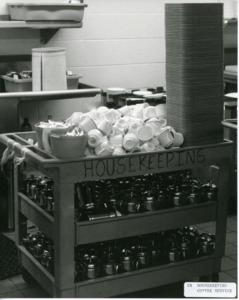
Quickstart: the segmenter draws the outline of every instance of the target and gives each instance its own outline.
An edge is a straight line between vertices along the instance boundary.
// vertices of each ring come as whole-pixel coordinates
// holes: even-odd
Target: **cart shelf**
[[[127,216],[112,218],[105,220],[96,220],[76,223],[76,244],[86,244],[108,240],[116,239],[162,231],[169,229],[174,229],[186,226],[189,224],[192,225],[216,220],[216,212],[217,202],[209,202],[202,204],[194,204],[186,206],[155,211],[156,212],[149,212]]]
[[[54,218],[46,212],[36,204],[30,199],[23,194],[19,192],[19,211],[36,225],[43,231],[45,232],[47,236],[53,240],[54,240],[54,226],[53,228],[54,222]]]
[[[213,255],[191,259],[179,262],[171,263],[130,272],[84,281],[76,284],[72,288],[70,292],[77,298],[92,298],[109,297],[122,293],[122,285],[124,288],[124,293],[129,293],[138,290],[146,289],[179,281],[188,280],[197,276],[208,275],[220,270],[220,266],[219,261]],[[54,277],[46,271],[42,265],[22,246],[19,246],[20,258],[21,262],[29,273],[33,274],[36,279],[42,283],[48,293],[52,295],[54,290]],[[64,297],[64,292],[60,296]]]
[[[183,261],[135,271],[101,278],[87,281],[76,284],[76,297],[85,298],[89,297],[94,298],[113,297],[111,296],[122,294],[122,292],[127,293],[151,288],[176,282],[189,280],[198,276],[205,275],[209,275],[216,270],[218,272],[220,268],[218,263],[213,255],[194,259],[192,259]],[[215,264],[217,268],[214,268],[213,264]]]
[[[86,244],[109,240],[151,233],[153,228],[154,232],[187,226],[188,224],[192,225],[216,220],[216,210],[217,202],[213,201],[199,204],[193,204],[185,206],[159,210],[154,212],[148,212],[126,216],[112,218],[101,220],[88,221],[75,223],[76,243],[78,245]],[[50,238],[54,241],[54,218],[46,212],[25,195],[19,192],[19,212],[23,214],[26,218],[30,220],[46,234]],[[141,228],[141,223],[145,224],[143,228]],[[129,232],[128,228],[132,228]]]
[[[30,274],[34,274],[35,279],[43,284],[44,288],[48,293],[52,295],[53,294],[54,286],[54,278],[50,273],[46,271],[42,265],[22,246],[18,245],[19,253],[19,260],[24,267]]]

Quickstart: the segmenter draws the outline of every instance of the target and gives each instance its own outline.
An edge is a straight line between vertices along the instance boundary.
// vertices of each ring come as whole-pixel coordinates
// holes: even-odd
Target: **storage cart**
[[[159,286],[179,281],[189,281],[193,278],[205,276],[214,280],[220,271],[222,258],[224,254],[227,216],[227,201],[230,191],[230,182],[233,159],[231,142],[224,142],[217,144],[193,147],[172,149],[160,152],[142,153],[110,157],[88,158],[73,160],[59,160],[27,142],[28,138],[36,139],[35,131],[26,133],[0,134],[0,141],[15,151],[16,156],[24,157],[27,165],[54,179],[54,196],[55,200],[54,217],[48,214],[21,192],[15,194],[16,242],[18,247],[20,263],[27,272],[38,281],[43,288],[53,297],[76,297],[89,298],[110,297]],[[94,181],[100,179],[118,178],[133,176],[191,169],[194,175],[206,181],[210,179],[210,172],[215,166],[219,170],[218,193],[218,200],[184,206],[101,220],[78,222],[74,222],[74,182]],[[167,264],[85,281],[74,283],[74,246],[140,235],[197,224],[209,221],[216,221],[215,244],[215,252],[211,255]],[[54,270],[54,277],[22,246],[22,239],[26,234],[26,222],[27,218],[55,242]],[[18,191],[19,169],[15,168],[14,182],[15,190]]]

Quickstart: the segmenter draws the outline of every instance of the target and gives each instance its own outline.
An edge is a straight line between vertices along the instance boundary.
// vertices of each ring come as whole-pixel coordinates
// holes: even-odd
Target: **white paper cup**
[[[113,154],[111,155],[122,155],[126,154],[126,151],[121,147],[116,147],[114,150]]]
[[[97,112],[99,112],[101,114],[106,112],[110,109],[105,106],[101,106],[97,108]]]
[[[88,132],[93,129],[96,129],[96,125],[94,121],[88,116],[84,116],[84,118],[80,121],[79,126],[83,131]]]
[[[168,148],[172,146],[173,144],[173,136],[171,132],[168,128],[166,128],[162,130],[158,137],[161,144],[164,148]]]
[[[139,108],[143,109],[149,106],[149,103],[145,102],[143,103],[138,103],[134,105],[138,108]]]
[[[166,126],[164,127],[168,129],[172,132],[176,132],[176,131],[173,127],[168,125],[169,126]]]
[[[144,107],[143,114],[143,118],[144,120],[148,120],[148,119],[157,117],[156,113],[155,108],[154,106],[149,106],[145,108]]]
[[[165,148],[161,145],[160,144],[155,147],[155,151],[165,151]]]
[[[122,107],[117,110],[122,114],[120,115],[127,116],[131,115],[131,114],[133,107],[134,106],[130,106],[126,105]]]
[[[119,135],[111,135],[109,138],[110,143],[115,147],[122,147],[123,143],[123,135],[121,134],[117,134]]]
[[[166,104],[159,104],[155,106],[155,110],[157,117],[163,118],[167,118],[167,108]]]
[[[133,122],[135,123],[130,123],[129,125],[128,132],[132,133],[136,133],[136,135],[138,130],[140,130],[138,129],[142,127],[142,125],[143,124],[139,123]]]
[[[115,124],[115,126],[120,127],[125,129],[123,130],[127,130],[129,125],[129,117],[127,116],[125,116],[123,117],[118,120],[117,121]]]
[[[142,118],[130,117],[129,118],[129,123],[138,123],[142,124],[143,122]]]
[[[83,113],[81,112],[74,112],[66,121],[66,123],[79,125],[80,122],[82,118]]]
[[[101,156],[112,155],[114,151],[114,147],[110,144],[109,145],[108,141],[104,141],[98,145],[95,149],[95,153],[97,156]]]
[[[98,129],[104,133],[104,134],[108,136],[111,132],[112,128],[112,124],[107,120],[105,119],[99,122],[97,128],[98,126]]]
[[[183,144],[184,140],[184,136],[180,133],[175,131],[171,131],[171,133],[173,137],[173,147],[179,147]]]
[[[135,106],[134,107],[132,111],[131,116],[132,117],[143,119],[143,108]]]
[[[142,126],[137,132],[137,135],[139,139],[143,142],[149,141],[149,140],[153,138],[154,134],[154,131],[152,127],[145,125],[146,126]]]
[[[103,133],[99,130],[97,129],[93,129],[88,132],[88,145],[93,148],[97,147],[102,141],[103,137]]]
[[[118,125],[113,125],[112,128],[112,135],[116,135],[120,134],[123,135],[125,132],[125,130],[122,126]]]
[[[104,113],[104,115],[107,120],[108,121],[112,124],[114,124],[118,118],[116,116],[116,114],[115,114],[113,109],[112,109],[108,110],[108,111]]]
[[[124,136],[123,141],[123,146],[125,150],[130,151],[131,151],[137,147],[139,143],[139,139],[136,134],[132,133],[128,133]]]
[[[167,120],[164,118],[159,117],[157,118],[158,122],[160,122],[163,128],[164,127],[167,125]]]
[[[94,157],[95,156],[95,152],[94,149],[87,146],[85,150],[85,156],[88,157]]]
[[[156,147],[160,145],[160,143],[157,137],[153,137],[149,142],[152,142],[155,146]]]
[[[162,129],[162,125],[161,122],[159,122],[157,118],[153,118],[149,119],[146,123],[146,125],[152,127],[154,131],[154,136],[158,136],[160,133]]]
[[[102,116],[102,114],[95,109],[92,110],[85,114],[88,116],[93,120],[94,120],[95,123],[97,123],[97,121],[101,120]]]
[[[115,116],[115,117],[117,120],[121,118],[122,114],[117,110],[116,109],[112,109],[112,111]]]
[[[156,147],[155,147],[154,143],[150,142],[147,142],[143,144],[141,148],[141,151],[151,152],[155,151]]]

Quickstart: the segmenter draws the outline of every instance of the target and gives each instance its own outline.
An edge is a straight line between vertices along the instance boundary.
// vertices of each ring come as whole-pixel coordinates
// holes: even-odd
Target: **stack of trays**
[[[185,140],[184,146],[211,144],[223,141],[223,130],[221,124],[223,117],[223,5],[218,3],[214,4],[205,3],[201,4],[195,3],[189,4],[166,4],[165,9],[166,45],[166,76],[167,98],[167,115],[168,123],[179,132],[183,133]]]

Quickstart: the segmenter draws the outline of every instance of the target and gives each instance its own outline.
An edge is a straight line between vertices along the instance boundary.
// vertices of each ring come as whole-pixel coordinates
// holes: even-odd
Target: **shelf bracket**
[[[48,29],[40,29],[40,40],[41,44],[46,44],[55,34],[59,29],[57,28],[52,28]]]

